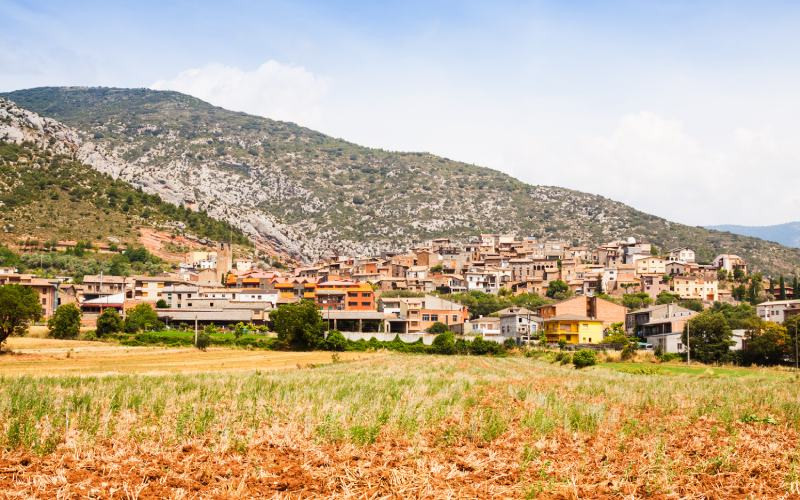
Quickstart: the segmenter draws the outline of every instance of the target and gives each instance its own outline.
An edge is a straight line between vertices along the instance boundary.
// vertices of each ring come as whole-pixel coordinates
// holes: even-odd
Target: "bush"
[[[169,307],[167,303],[164,299],[159,299],[156,303],[156,308],[159,309],[165,309]]]
[[[148,304],[140,304],[128,310],[124,323],[124,330],[128,333],[134,333],[145,330],[161,329],[162,324],[153,308]]]
[[[558,362],[563,365],[572,363],[572,357],[571,353],[564,351],[560,351],[555,354],[554,362]]]
[[[574,354],[572,361],[573,365],[578,369],[580,369],[597,364],[597,357],[595,351],[588,349],[582,349]]]
[[[343,351],[346,349],[348,341],[340,331],[336,330],[333,330],[329,332],[327,337],[325,341],[325,345],[328,350],[335,351]]]
[[[507,338],[503,343],[503,347],[507,349],[513,349],[517,347],[517,345],[516,341],[512,338]]]
[[[106,307],[97,319],[96,334],[99,337],[122,331],[123,325],[123,321],[116,309]]]
[[[630,360],[634,357],[637,347],[637,343],[629,343],[622,349],[621,358],[624,361]]]
[[[443,323],[437,321],[427,329],[428,334],[429,333],[436,334],[440,334],[444,333],[448,331],[448,326]]]
[[[239,322],[234,325],[233,332],[235,338],[238,339],[249,332],[249,329],[247,325],[242,322]]]
[[[207,328],[200,332],[198,332],[197,339],[195,345],[196,348],[202,351],[205,351],[211,343],[211,336],[206,331]]]
[[[298,350],[304,350],[313,349],[324,344],[324,325],[322,317],[316,305],[310,301],[303,301],[299,303],[283,305],[269,314],[272,320],[280,342],[286,347]]]
[[[434,353],[448,355],[455,354],[456,352],[455,338],[453,332],[446,331],[437,335],[432,342],[431,348]]]
[[[80,326],[81,310],[74,304],[67,304],[59,307],[52,318],[48,322],[49,335],[54,338],[63,339],[73,339],[77,338],[80,330]]]

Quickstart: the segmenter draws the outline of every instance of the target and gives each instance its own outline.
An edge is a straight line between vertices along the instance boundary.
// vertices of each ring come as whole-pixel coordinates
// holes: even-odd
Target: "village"
[[[581,346],[598,346],[615,326],[640,341],[640,346],[668,353],[683,353],[686,349],[681,339],[685,323],[703,309],[718,303],[735,304],[744,299],[748,271],[746,262],[738,255],[720,254],[709,263],[698,263],[692,248],[678,248],[662,253],[649,244],[631,238],[594,247],[569,245],[566,241],[519,238],[512,234],[483,234],[464,243],[438,238],[404,252],[373,257],[329,256],[312,265],[262,269],[252,260],[234,257],[230,245],[221,242],[212,249],[188,252],[173,272],[150,276],[86,275],[80,283],[19,273],[13,268],[0,268],[0,285],[15,284],[33,287],[40,297],[43,320],[51,317],[59,305],[72,303],[80,307],[82,325],[92,327],[103,310],[111,308],[122,314],[140,304],[150,304],[164,323],[171,328],[225,327],[237,324],[270,325],[270,312],[284,305],[306,300],[316,304],[329,330],[339,330],[349,340],[369,339],[432,343],[434,325],[440,324],[458,336],[518,344],[541,343]],[[779,323],[800,312],[800,300],[794,298],[794,287],[781,282],[781,287],[758,275],[759,297],[767,299],[756,306],[759,318]],[[525,301],[506,300],[503,308],[492,311],[471,310],[462,298],[471,296],[534,299]],[[745,330],[733,330],[733,349],[741,349]]]

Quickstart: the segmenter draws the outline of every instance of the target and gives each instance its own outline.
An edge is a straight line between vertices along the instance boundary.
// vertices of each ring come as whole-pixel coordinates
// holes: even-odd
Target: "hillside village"
[[[151,304],[160,319],[170,326],[194,328],[211,324],[224,327],[239,323],[269,325],[271,311],[284,305],[305,300],[315,302],[330,330],[340,330],[349,340],[370,339],[432,342],[434,326],[439,323],[455,334],[499,342],[565,344],[592,346],[601,343],[609,332],[623,325],[626,333],[638,337],[643,345],[678,354],[684,351],[680,336],[687,320],[715,303],[758,302],[758,316],[777,323],[800,313],[800,301],[794,298],[795,283],[776,282],[748,272],[747,263],[737,255],[723,254],[708,263],[697,263],[693,249],[678,248],[663,252],[648,244],[631,238],[594,247],[570,245],[567,241],[520,238],[510,234],[483,234],[464,243],[438,238],[397,254],[363,257],[330,255],[309,266],[294,265],[285,269],[263,268],[257,261],[235,257],[229,244],[221,243],[212,249],[188,252],[172,272],[148,276],[86,275],[79,284],[68,278],[48,278],[19,273],[15,268],[0,268],[0,284],[18,284],[35,288],[39,295],[45,320],[62,304],[73,303],[81,308],[83,325],[92,326],[103,309],[114,308],[122,314],[141,303]],[[476,307],[475,301],[493,299],[495,307]],[[741,348],[743,331],[734,331],[735,348]],[[109,252],[105,247],[95,251]]]

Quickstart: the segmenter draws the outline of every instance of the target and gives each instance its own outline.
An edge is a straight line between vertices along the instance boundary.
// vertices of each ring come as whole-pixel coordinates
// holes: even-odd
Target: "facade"
[[[37,293],[41,307],[42,318],[47,319],[51,317],[60,304],[59,295],[59,284],[58,280],[54,280],[41,278],[28,274],[8,273],[2,273],[0,276],[0,285],[15,284],[33,288]]]
[[[640,338],[645,338],[652,335],[659,334],[664,334],[683,331],[686,322],[698,313],[675,304],[666,304],[664,305],[658,305],[630,312],[626,315],[625,328],[628,335],[634,335]]]
[[[510,338],[519,339],[524,342],[528,342],[537,336],[540,324],[542,319],[531,310],[521,307],[510,307],[497,312],[500,319],[500,325],[501,335],[506,338]]]
[[[712,265],[717,269],[723,269],[732,274],[737,270],[747,273],[747,266],[745,261],[737,255],[731,254],[720,254],[712,261]]]
[[[696,262],[696,256],[695,252],[691,249],[687,247],[680,248],[674,249],[669,252],[669,260],[682,263],[692,263]]]
[[[695,299],[710,302],[717,301],[719,297],[718,292],[718,282],[715,280],[709,280],[699,276],[674,276],[672,280],[672,291],[680,296],[681,299]]]
[[[423,297],[404,297],[382,298],[383,312],[391,315],[390,324],[393,331],[408,333],[421,332],[425,331],[435,323],[442,323],[452,328],[456,326],[460,327],[469,319],[469,313],[466,306],[434,296],[427,295]]]
[[[585,316],[569,314],[563,314],[548,318],[543,321],[543,326],[545,334],[549,343],[564,341],[569,344],[598,344],[603,340],[604,330],[603,321]]]
[[[792,299],[794,300],[770,301],[761,303],[756,306],[757,314],[763,320],[782,324],[786,318],[786,311],[795,308],[800,307],[800,299]]]
[[[609,327],[614,323],[624,323],[627,310],[625,307],[615,303],[598,297],[576,296],[557,303],[544,305],[538,308],[536,312],[544,321],[553,317],[567,314],[575,316],[586,317],[600,320],[605,328]]]
[[[666,274],[666,261],[665,261],[659,257],[645,256],[635,260],[636,270],[636,275],[662,275]]]

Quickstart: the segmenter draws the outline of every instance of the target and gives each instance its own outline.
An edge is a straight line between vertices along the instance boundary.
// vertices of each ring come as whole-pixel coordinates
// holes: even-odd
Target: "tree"
[[[197,339],[195,343],[195,347],[201,351],[205,351],[210,346],[211,340],[211,336],[208,330],[208,326],[202,331],[198,332]]]
[[[798,280],[798,276],[794,274],[792,284],[793,295],[793,298],[798,298],[798,284],[799,286]]]
[[[588,349],[581,349],[575,353],[572,360],[573,364],[577,369],[581,369],[586,367],[595,365],[597,363],[597,359],[595,351]]]
[[[779,299],[782,300],[786,300],[787,297],[785,281],[785,280],[782,274],[779,279]]]
[[[549,282],[546,294],[548,298],[558,298],[567,295],[570,291],[567,283],[562,280],[558,279]]]
[[[129,333],[134,333],[145,330],[159,328],[161,323],[154,309],[148,304],[143,303],[136,306],[129,310],[124,321],[124,330]]]
[[[738,268],[734,269],[733,274],[734,280],[742,282],[745,278],[746,276],[744,272],[741,268]]]
[[[234,325],[233,332],[235,338],[238,339],[249,332],[249,328],[246,324],[242,322],[239,322]]]
[[[19,256],[5,246],[0,245],[0,267],[15,267],[19,266],[21,262]]]
[[[317,348],[322,345],[324,338],[323,334],[324,324],[322,317],[316,305],[310,301],[303,301],[298,303],[284,305],[269,314],[273,324],[273,329],[278,335],[279,341],[287,348],[304,350]]]
[[[683,333],[682,339],[683,343],[690,346],[691,359],[706,363],[719,363],[730,358],[730,346],[734,344],[732,340],[732,331],[725,317],[722,313],[709,310],[700,313],[688,321]],[[687,326],[691,337],[687,344]]]
[[[325,341],[325,345],[328,350],[335,351],[345,351],[347,344],[347,340],[341,332],[337,330],[333,330],[329,332],[327,337]]]
[[[704,308],[702,301],[698,299],[684,299],[679,301],[679,305],[684,308],[689,309],[696,312],[701,312]]]
[[[156,303],[156,308],[159,309],[165,309],[169,307],[167,303],[164,299],[159,299]]]
[[[632,341],[625,333],[622,322],[613,323],[601,343],[609,345],[617,346],[621,349],[625,348]]]
[[[433,323],[427,330],[428,333],[437,334],[441,334],[446,332],[449,330],[447,326],[443,323],[437,321],[437,322]]]
[[[743,353],[743,358],[745,362],[749,364],[770,365],[776,365],[782,362],[785,355],[791,353],[793,356],[793,344],[790,343],[790,339],[785,326],[775,323],[761,321],[758,327],[748,332],[748,336]]]
[[[731,329],[745,329],[749,330],[757,328],[761,320],[758,318],[756,310],[753,306],[748,303],[742,303],[735,306],[727,303],[715,302],[709,311],[722,313]]]
[[[664,290],[658,294],[656,300],[656,304],[659,305],[669,304],[678,302],[680,299],[680,295]]]
[[[27,331],[30,322],[38,320],[41,316],[42,310],[38,295],[34,288],[13,284],[0,286],[0,347],[10,335],[24,335]]]
[[[123,325],[123,320],[115,308],[105,308],[97,319],[96,331],[96,335],[101,337],[108,334],[122,331]]]
[[[81,310],[74,304],[66,304],[58,307],[53,316],[48,322],[49,335],[54,338],[63,339],[72,339],[77,338],[80,330],[80,326]]]
[[[443,354],[448,355],[455,354],[456,350],[455,343],[455,338],[453,332],[445,331],[438,334],[434,339],[431,346],[432,351],[437,354]]]
[[[623,304],[626,308],[634,310],[643,308],[648,306],[652,304],[653,300],[647,293],[643,292],[636,292],[636,293],[623,294]]]
[[[431,273],[441,273],[443,270],[443,266],[440,264],[438,264],[431,267],[430,270]]]

